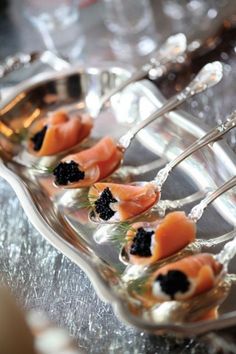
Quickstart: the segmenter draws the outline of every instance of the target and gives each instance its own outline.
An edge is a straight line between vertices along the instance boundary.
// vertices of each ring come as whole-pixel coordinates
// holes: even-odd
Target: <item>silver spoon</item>
[[[174,200],[161,200],[160,203],[152,208],[152,212],[157,211],[158,218],[165,216],[166,210],[174,210],[179,209],[187,205],[197,201],[201,199],[209,192],[209,188],[205,189],[207,190],[198,191],[186,197],[180,199]],[[127,232],[130,227],[125,224],[123,228],[121,222],[120,226],[117,231],[117,224],[108,224],[110,223],[105,224],[101,223],[101,227],[98,228],[94,235],[94,239],[96,243],[101,244],[105,242],[112,241],[118,241],[119,243],[123,243],[125,238],[124,232]],[[148,226],[155,225],[155,222],[144,222],[144,224]],[[115,234],[119,237],[114,237]]]
[[[123,221],[127,220],[131,220],[145,213],[153,207],[160,199],[162,186],[163,186],[171,171],[180,163],[185,159],[198,150],[203,147],[222,138],[226,133],[235,127],[236,123],[236,111],[233,111],[228,117],[224,123],[217,126],[204,136],[196,141],[191,145],[177,157],[169,162],[165,167],[158,172],[156,176],[152,181],[146,182],[136,182],[131,185],[138,186],[142,186],[145,188],[150,186],[147,193],[153,192],[151,199],[149,193],[150,205],[143,210],[140,209],[140,213],[135,215],[130,216],[130,218],[122,219],[116,211],[115,207],[115,203],[113,208],[114,212],[114,216],[109,219],[104,221],[99,215],[96,211],[96,207],[93,206],[89,214],[90,219],[94,222],[104,223],[114,223]],[[104,182],[105,183],[99,183],[99,190],[100,195],[97,201],[100,197],[105,188],[109,188],[109,184]],[[92,194],[93,188],[96,189],[96,183],[91,189]],[[96,201],[94,199],[92,203],[94,205]],[[100,186],[104,185],[104,189]],[[110,204],[112,208],[113,205],[114,204]],[[137,198],[135,202],[138,202]]]
[[[216,61],[216,62],[211,63],[204,66],[190,83],[188,86],[179,93],[175,95],[171,98],[160,108],[150,116],[133,127],[117,141],[117,151],[121,152],[119,159],[114,166],[112,170],[107,171],[107,175],[102,177],[103,179],[107,177],[113,173],[120,165],[122,161],[124,154],[130,145],[132,141],[139,131],[144,128],[155,120],[161,117],[170,111],[175,109],[189,98],[217,84],[222,78],[222,72],[223,68],[220,62]],[[84,177],[81,181],[81,187],[87,187],[92,184],[90,176],[89,170],[84,169]],[[80,187],[79,182],[75,182],[61,186],[65,188],[75,188]],[[66,161],[66,157],[62,160]],[[71,162],[71,155],[70,160]]]
[[[148,63],[145,64],[129,78],[100,98],[100,105],[97,114],[101,111],[107,101],[109,101],[111,97],[121,91],[130,84],[143,78],[148,75],[153,79],[160,77],[168,71],[170,66],[171,66],[175,63],[179,63],[183,61],[184,57],[187,47],[187,43],[186,36],[182,33],[178,33],[167,38],[167,39],[158,50],[153,53],[151,58]]]
[[[179,93],[170,98],[165,104],[152,114],[146,119],[140,122],[134,127],[129,130],[126,134],[119,139],[119,144],[121,148],[126,150],[129,146],[134,138],[140,130],[144,128],[158,118],[175,109],[183,103],[188,99],[193,96],[204,91],[220,82],[223,76],[223,66],[219,61],[215,61],[204,66],[190,83]]]
[[[180,63],[183,61],[185,52],[187,47],[187,43],[186,36],[182,33],[177,34],[169,37],[156,52],[153,53],[151,58],[148,63],[145,64],[129,78],[113,89],[101,97],[99,105],[93,115],[97,116],[104,106],[107,101],[114,95],[133,82],[141,79],[147,75],[151,75],[153,79],[161,76],[168,71],[171,66],[175,63]],[[19,53],[7,58],[4,63],[0,63],[0,78],[4,77],[10,73],[34,62],[39,60],[52,66],[56,70],[66,69],[70,67],[70,64],[64,59],[49,51],[45,51],[43,52],[34,52],[29,54]],[[8,125],[8,122],[2,119],[2,122],[7,128],[13,130],[10,132],[14,135],[15,131]],[[66,112],[73,112],[75,108],[72,108]]]
[[[153,291],[153,286],[156,287],[156,283],[158,283],[161,281],[156,276],[162,274],[163,267],[160,267],[157,271],[153,272],[145,281],[148,286],[146,288],[147,292],[151,291],[150,298],[151,298],[153,293],[153,298],[151,302],[155,303],[155,297],[158,302],[162,302],[169,301],[169,297],[172,300],[176,300],[175,296],[179,296],[179,301],[184,302],[196,298],[200,295],[204,295],[204,289],[199,293],[194,293],[195,289],[194,287],[192,288],[193,292],[188,289],[184,291],[182,289],[181,293],[176,289],[175,295],[170,295],[164,290],[159,291],[154,294]],[[222,250],[217,254],[213,256],[211,254],[207,254],[215,260],[215,266],[217,265],[218,269],[214,276],[215,280],[208,289],[208,291],[214,289],[217,284],[227,276],[229,263],[233,259],[236,254],[236,238],[234,234],[234,239],[225,244]],[[178,269],[178,261],[171,264],[171,268],[167,269],[173,271]],[[183,268],[182,269],[182,273],[186,275],[186,279],[188,279],[188,270]],[[199,264],[199,271],[205,267],[205,262]],[[187,260],[191,260],[191,255]],[[236,178],[234,182],[235,185]],[[233,277],[230,278],[234,279]]]
[[[192,295],[192,293],[186,293],[185,297],[180,300],[175,301],[165,300],[166,295],[160,302],[159,296],[156,300],[152,295],[152,288],[155,281],[161,281],[156,276],[162,274],[160,267],[152,273],[139,279],[134,280],[134,284],[130,283],[127,289],[131,290],[132,294],[145,304],[145,307],[162,306],[162,309],[168,310],[165,314],[167,320],[172,312],[172,310],[177,308],[174,304],[178,304],[178,307],[182,308],[181,303],[186,304],[189,302],[198,302],[199,300],[205,304],[204,300],[205,296],[207,298],[209,293],[213,293],[218,290],[218,288],[222,282],[227,281],[231,283],[236,280],[236,276],[227,274],[228,268],[229,263],[236,254],[236,242],[235,231],[234,234],[234,239],[226,244],[223,248],[218,254],[213,256],[216,262],[221,265],[221,269],[218,270],[218,275],[215,274],[217,283],[214,287],[213,283],[211,288],[206,292],[202,291],[200,294]],[[208,200],[204,204],[212,202],[221,192],[225,191],[236,184],[236,176],[229,181],[219,188],[216,193],[212,193]],[[173,267],[168,269],[175,270],[175,264],[176,266],[176,270],[178,269],[177,262],[175,262]],[[164,316],[160,310],[158,317],[160,313],[160,319]],[[145,291],[141,294],[139,293],[142,288]],[[173,303],[173,309],[172,308],[171,303]],[[202,266],[204,269],[204,262]],[[185,273],[184,269],[181,271]],[[140,286],[137,285],[139,281]],[[145,297],[149,294],[148,298]],[[214,302],[212,304],[214,307]],[[167,304],[166,306],[162,304]],[[186,272],[187,279],[188,277]],[[136,290],[137,294],[135,295]]]
[[[153,321],[156,324],[161,324],[178,323],[198,321],[202,320],[201,317],[207,314],[208,311],[215,309],[222,304],[228,295],[232,284],[236,280],[227,275],[216,287],[205,293],[186,301],[167,301],[163,303],[159,303],[153,306],[147,310],[144,309],[143,313],[143,317],[147,320]],[[217,311],[216,314],[217,317]]]
[[[179,245],[173,254],[173,250],[163,258],[157,259],[154,263],[151,257],[145,257],[145,266],[152,264],[159,266],[164,263],[178,259],[184,253],[189,253],[192,251],[193,253],[200,252],[202,247],[210,248],[216,245],[226,241],[230,239],[235,236],[235,230],[218,237],[207,240],[202,239],[198,239],[193,242],[188,239],[183,240],[182,246]],[[188,221],[192,221],[196,224],[202,216],[205,209],[217,198],[230,189],[236,185],[236,177],[233,177],[228,181],[218,188],[213,192],[209,193],[200,203],[193,207],[187,217]],[[120,259],[123,263],[128,264],[132,264],[129,255],[129,249],[133,243],[131,239],[127,244],[122,247],[120,254]],[[139,227],[143,227],[144,229],[155,230],[156,226],[158,231],[158,221],[151,223],[145,222],[139,223]],[[155,238],[155,242],[158,246],[158,238]],[[123,238],[123,241],[125,241],[126,233]],[[170,235],[174,239],[176,235]],[[134,238],[136,233],[134,231]],[[151,244],[154,242],[152,240]],[[132,225],[129,226],[132,228]],[[171,242],[171,239],[168,240]]]

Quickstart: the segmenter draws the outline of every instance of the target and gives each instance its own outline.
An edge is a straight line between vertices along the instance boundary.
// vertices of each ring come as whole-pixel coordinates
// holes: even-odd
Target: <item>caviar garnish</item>
[[[152,236],[154,233],[154,231],[147,231],[142,227],[141,227],[137,229],[137,232],[134,238],[133,238],[130,250],[130,254],[135,255],[137,255],[143,257],[148,257],[152,256],[151,249],[150,250],[151,244]]]
[[[113,196],[109,188],[108,187],[104,189],[100,196],[95,202],[95,210],[101,219],[106,221],[110,219],[115,213],[115,211],[111,209],[110,204],[111,203],[116,203],[117,201]]]
[[[180,292],[184,293],[188,291],[190,286],[190,283],[186,275],[182,271],[176,270],[169,270],[166,275],[164,275],[160,274],[156,279],[156,281],[158,281],[163,292],[170,296],[173,301],[176,293]]]
[[[39,151],[41,149],[46,132],[48,127],[47,126],[46,124],[45,126],[32,137],[31,140],[34,144],[33,150],[34,149],[35,151]]]
[[[73,160],[69,162],[61,162],[55,167],[53,171],[53,175],[55,176],[55,183],[59,185],[66,185],[69,183],[77,182],[84,179],[85,175],[84,171],[79,170],[79,165],[74,161]]]

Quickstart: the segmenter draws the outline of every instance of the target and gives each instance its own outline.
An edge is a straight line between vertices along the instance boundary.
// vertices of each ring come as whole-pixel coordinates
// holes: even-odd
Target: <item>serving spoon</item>
[[[201,138],[196,141],[174,159],[167,163],[165,167],[160,170],[152,181],[147,182],[135,182],[129,185],[121,184],[115,184],[103,182],[94,184],[89,191],[88,197],[90,201],[92,209],[89,213],[90,220],[94,222],[103,223],[115,223],[128,220],[131,220],[149,211],[160,200],[162,187],[172,170],[185,159],[198,150],[203,147],[222,138],[226,133],[235,127],[236,123],[236,111],[233,111],[227,118],[225,122],[212,129],[211,131]],[[128,206],[129,204],[130,208],[127,207],[125,211],[121,215],[122,209],[120,208]],[[116,191],[117,195],[114,194]]]
[[[216,62],[210,63],[204,66],[186,88],[179,93],[170,98],[164,105],[144,120],[135,125],[116,142],[111,137],[105,137],[93,147],[89,149],[75,154],[69,155],[62,159],[60,163],[55,168],[53,172],[55,176],[55,184],[65,188],[77,188],[90,186],[94,183],[109,176],[119,167],[123,160],[124,156],[132,141],[138,132],[157,119],[169,112],[175,109],[189,98],[217,84],[222,78],[222,64],[217,61]],[[98,149],[106,152],[111,150],[113,155],[108,154],[107,160],[103,153],[97,154]],[[114,158],[111,163],[111,158],[114,154]],[[73,169],[72,178],[70,175]],[[95,161],[92,163],[89,161]]]

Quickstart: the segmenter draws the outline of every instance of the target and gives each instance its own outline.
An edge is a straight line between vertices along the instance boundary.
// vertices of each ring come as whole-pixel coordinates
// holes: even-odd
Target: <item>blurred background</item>
[[[154,0],[150,2],[146,0],[117,0],[53,0],[49,1],[25,0],[20,1],[14,0],[1,0],[1,10],[0,37],[1,41],[0,58],[3,58],[20,50],[28,52],[47,48],[57,52],[73,61],[86,61],[94,62],[117,59],[126,62],[139,63],[143,57],[148,55],[169,35],[181,31],[187,33],[189,37],[199,29],[199,21],[201,21],[201,30],[207,30],[211,22],[228,2],[228,0]]]
[[[170,35],[181,31],[186,34],[190,43],[194,46],[197,38],[209,37],[214,21],[223,13],[225,8],[230,2],[236,4],[236,0],[138,0],[0,0],[0,61],[18,52],[34,52],[49,49],[73,64],[92,65],[115,62],[125,66],[138,67],[149,59],[161,43]],[[79,268],[57,251],[41,237],[28,221],[11,187],[1,180],[0,243],[0,283],[9,285],[18,302],[26,310],[40,308],[47,312],[48,316],[61,327],[65,327],[76,340],[78,346],[84,353],[198,353],[209,353],[209,348],[197,340],[176,339],[164,337],[155,337],[125,326],[116,318],[110,305],[103,303],[97,296],[88,278]],[[156,84],[167,97],[179,90],[205,62],[216,59],[223,61],[225,78],[217,88],[209,91],[185,105],[185,109],[198,117],[199,121],[211,125],[218,123],[234,108],[236,69],[236,37],[235,30],[228,33],[220,43],[218,48],[207,56],[200,56],[197,61],[185,66],[181,73],[170,72],[167,79]],[[36,64],[30,68],[23,69],[1,80],[0,88],[11,87],[22,80],[48,68]],[[231,146],[235,147],[235,132],[228,136]],[[236,353],[234,329],[232,329],[230,340]],[[226,344],[221,336],[221,343],[214,341],[223,348]],[[9,352],[0,350],[0,354],[12,354]],[[6,225],[6,220],[12,220],[14,215],[14,221]],[[208,46],[215,46],[208,40]],[[53,353],[59,353],[57,348]]]

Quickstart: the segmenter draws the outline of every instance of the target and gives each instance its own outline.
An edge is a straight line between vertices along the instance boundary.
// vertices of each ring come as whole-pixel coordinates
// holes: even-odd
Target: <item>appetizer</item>
[[[215,259],[213,255],[206,253],[201,253],[196,255],[190,256],[173,263],[171,263],[160,268],[151,276],[150,285],[152,295],[157,301],[182,300],[186,300],[212,289],[217,283],[222,275],[223,265]]]
[[[154,184],[150,183],[143,185],[124,185],[113,183],[96,183],[90,188],[88,196],[90,202],[99,218],[105,221],[123,221],[132,218],[148,210],[157,202],[159,195],[160,194],[156,192]]]
[[[107,136],[102,139],[92,147],[77,153],[66,156],[55,168],[53,172],[55,179],[55,185],[62,186],[68,188],[73,188],[86,187],[110,175],[120,164],[123,157],[123,153],[116,143],[111,137]]]
[[[56,154],[73,147],[79,143],[89,135],[93,125],[91,117],[89,115],[76,113],[69,114],[64,111],[58,111],[49,115],[49,116],[38,121],[33,124],[29,132],[31,136],[28,143],[28,148],[31,153],[38,156],[48,156]]]
[[[176,211],[170,213],[161,220],[159,220],[153,228],[150,224],[144,222],[134,223],[129,229],[126,235],[127,242],[125,246],[125,250],[131,264],[149,265],[172,255],[178,252],[192,242],[194,242],[196,237],[196,226],[194,222],[186,216],[184,212],[180,211]]]

